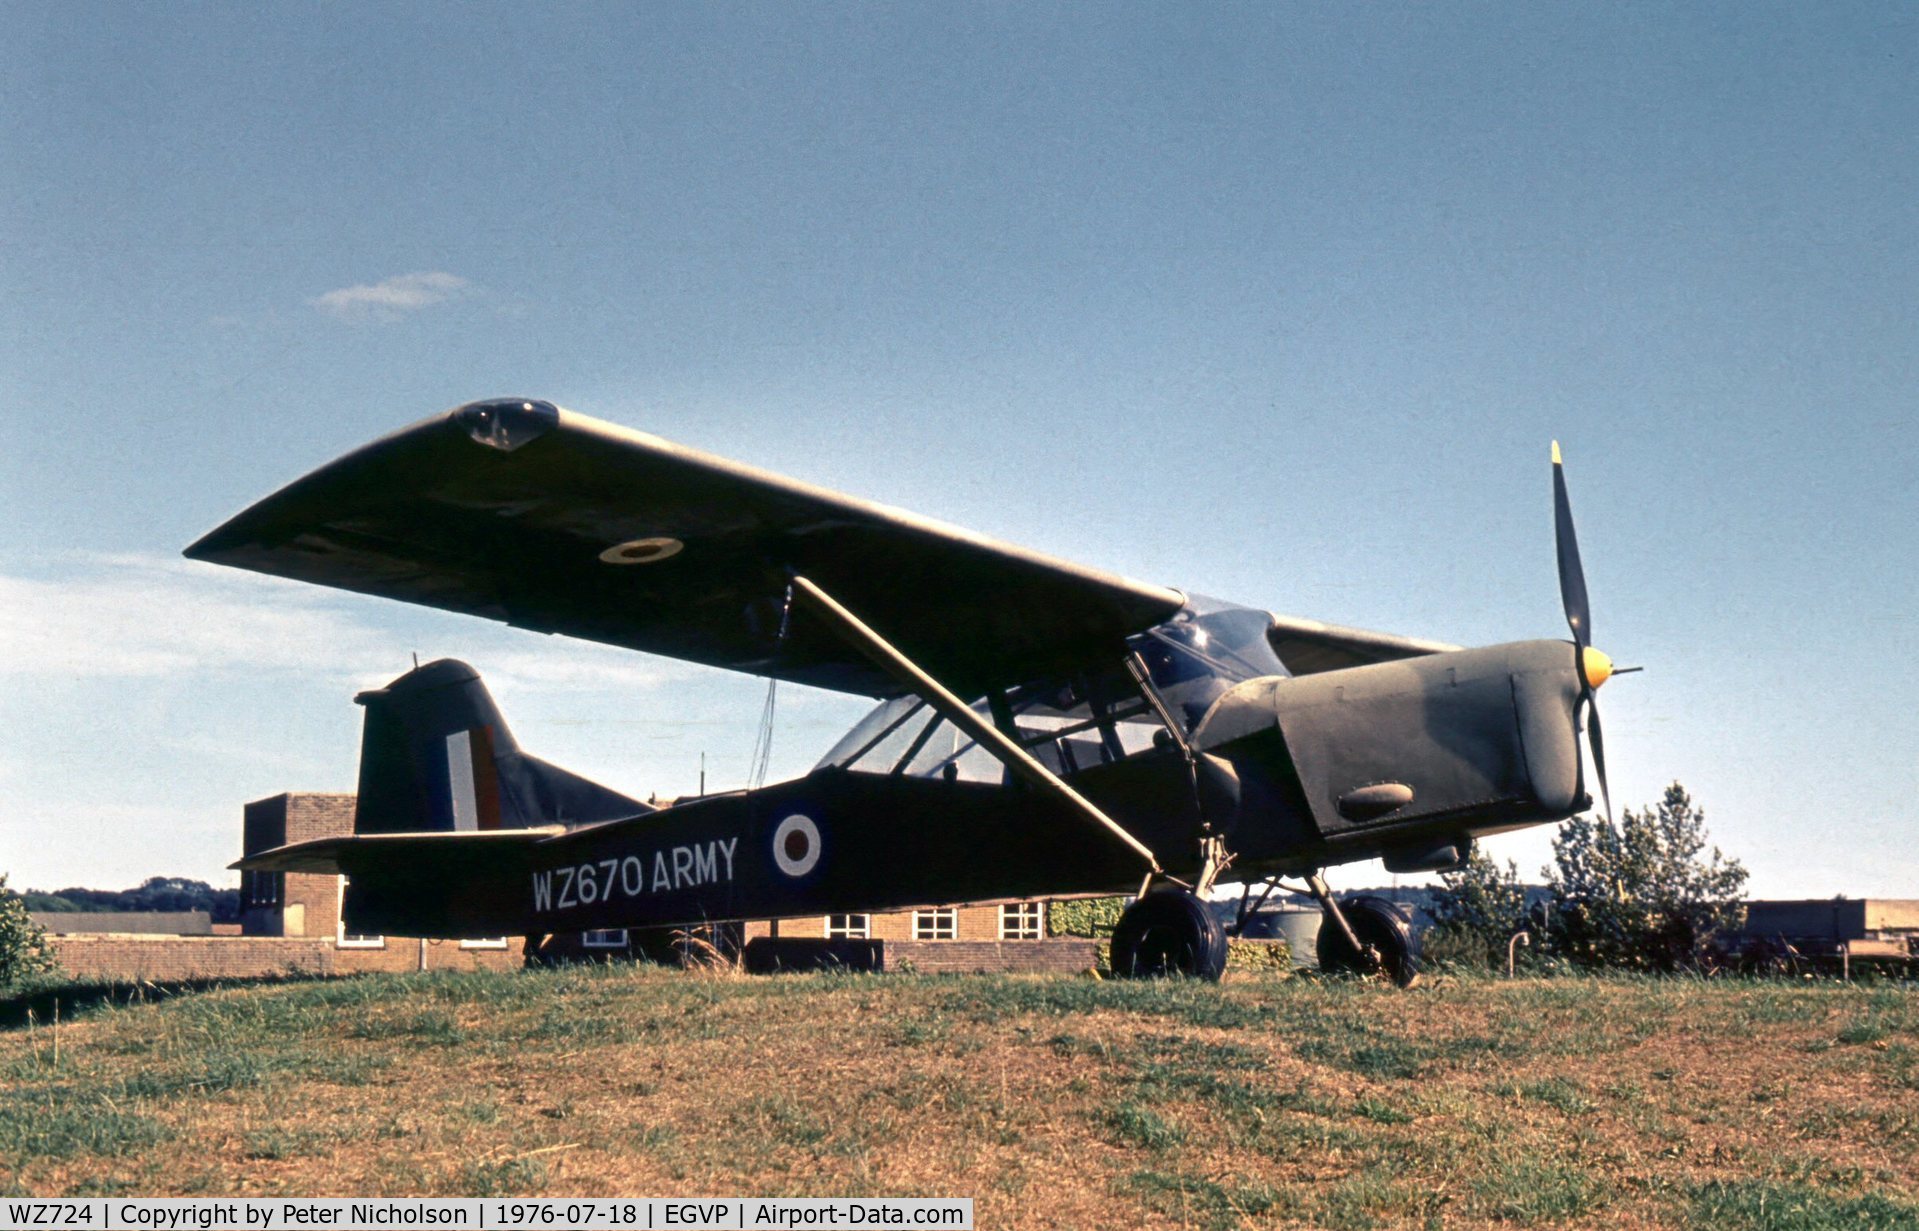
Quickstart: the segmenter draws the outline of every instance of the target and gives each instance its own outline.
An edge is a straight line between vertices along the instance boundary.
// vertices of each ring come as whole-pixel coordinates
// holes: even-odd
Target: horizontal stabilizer
[[[528,847],[568,831],[560,825],[524,829],[370,834],[330,837],[286,845],[248,856],[228,866],[233,870],[259,872],[291,872],[353,875],[388,864],[402,864],[456,854],[499,852]]]

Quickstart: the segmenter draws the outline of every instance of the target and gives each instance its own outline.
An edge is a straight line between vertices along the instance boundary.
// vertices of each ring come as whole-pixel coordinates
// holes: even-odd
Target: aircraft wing
[[[1302,618],[1276,615],[1268,636],[1275,652],[1294,676],[1304,675],[1456,650],[1462,647],[1445,643],[1322,623]]]
[[[816,582],[952,689],[965,697],[1063,668],[1171,616],[1185,601],[1179,592],[1064,562],[880,504],[851,498],[536,401],[475,403],[413,425],[338,459],[249,508],[186,549],[190,557],[840,691],[889,697],[900,685],[817,620],[795,610],[782,640],[788,577],[797,572]]]
[[[524,848],[568,832],[563,826],[545,826],[521,829],[415,832],[326,837],[269,849],[238,860],[228,868],[241,871],[352,874],[365,867],[430,860],[458,854],[488,854]]]

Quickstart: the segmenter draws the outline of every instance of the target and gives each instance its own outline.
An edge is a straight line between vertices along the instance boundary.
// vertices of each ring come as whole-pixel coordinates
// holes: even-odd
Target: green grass
[[[1800,1186],[1748,1180],[1710,1183],[1697,1188],[1689,1213],[1692,1227],[1741,1231],[1908,1231],[1919,1228],[1919,1205],[1874,1194],[1853,1197]]]
[[[1143,1169],[1124,1178],[1114,1186],[1117,1192],[1138,1198],[1142,1206],[1165,1217],[1170,1224],[1226,1231],[1241,1226],[1284,1205],[1282,1193],[1268,1185],[1235,1177],[1216,1178]]]
[[[161,1121],[116,1102],[104,1094],[62,1085],[49,1084],[13,1090],[0,1095],[0,1157],[24,1163],[48,1159],[67,1159],[77,1155],[103,1157],[134,1154],[168,1139],[173,1131]]]
[[[1169,1149],[1182,1143],[1186,1135],[1183,1129],[1169,1122],[1158,1112],[1143,1104],[1129,1101],[1112,1109],[1105,1118],[1116,1139],[1123,1144],[1132,1144],[1156,1151]]]
[[[1595,1104],[1582,1091],[1577,1084],[1565,1078],[1556,1076],[1520,1083],[1507,1083],[1494,1087],[1494,1093],[1504,1097],[1527,1099],[1553,1107],[1570,1116],[1581,1116],[1593,1112]]]
[[[0,1029],[0,1193],[61,1194],[283,1194],[719,1193],[973,1195],[981,1225],[1394,1228],[1636,1225],[1750,1228],[1912,1227],[1919,1204],[1919,995],[1909,988],[1642,979],[1440,979],[1412,992],[1308,977],[1200,984],[903,976],[702,977],[649,968],[597,967],[521,973],[432,973],[64,999],[58,1061],[46,1025]]]

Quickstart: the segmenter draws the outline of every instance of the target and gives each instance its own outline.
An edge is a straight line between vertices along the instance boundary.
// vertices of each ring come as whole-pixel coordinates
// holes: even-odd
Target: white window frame
[[[344,926],[344,892],[345,876],[336,876],[336,948],[346,950],[378,950],[387,948],[385,935],[354,935],[346,933]]]
[[[356,950],[377,950],[387,948],[385,935],[361,935],[345,933],[343,919],[336,922],[336,948]]]
[[[1004,940],[1030,941],[1045,939],[1045,904],[1042,900],[1001,904],[999,911],[999,939]]]
[[[940,907],[913,911],[912,921],[913,939],[921,941],[957,940],[957,907]]]
[[[825,936],[829,939],[852,939],[865,940],[871,938],[871,915],[866,913],[827,915],[825,921]],[[835,920],[844,920],[845,923],[836,927]]]
[[[626,949],[629,945],[629,934],[627,929],[593,929],[581,933],[581,944],[584,949],[606,950],[611,949]]]
[[[459,943],[459,948],[463,950],[505,950],[509,944],[509,939],[505,937],[493,938],[462,939]]]

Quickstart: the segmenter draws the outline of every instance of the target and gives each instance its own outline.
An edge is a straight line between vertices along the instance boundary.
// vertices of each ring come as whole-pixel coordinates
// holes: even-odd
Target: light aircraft
[[[1136,894],[1112,935],[1116,973],[1220,976],[1228,931],[1203,900],[1223,874],[1269,893],[1282,876],[1299,876],[1323,909],[1321,964],[1412,981],[1418,954],[1407,922],[1378,899],[1337,900],[1321,873],[1331,865],[1379,857],[1395,873],[1457,867],[1480,835],[1563,819],[1590,806],[1578,744],[1583,725],[1603,794],[1603,747],[1594,694],[1614,668],[1590,643],[1590,613],[1558,447],[1552,453],[1559,580],[1572,637],[1467,648],[1285,617],[1071,564],[876,503],[847,497],[530,399],[472,402],[370,443],[270,495],[187,548],[187,556],[875,699],[878,705],[800,779],[652,808],[522,752],[474,670],[451,659],[430,663],[356,699],[366,710],[354,833],[255,853],[236,868],[345,874],[345,924],[354,931],[437,937],[492,937],[861,912],[954,902],[1102,893]]]

